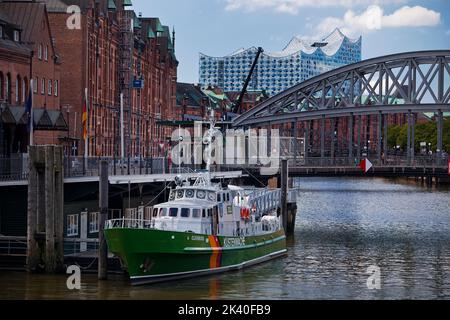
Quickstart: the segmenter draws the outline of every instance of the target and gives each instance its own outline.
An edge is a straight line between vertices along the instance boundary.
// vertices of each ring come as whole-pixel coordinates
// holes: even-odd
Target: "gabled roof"
[[[197,87],[193,84],[185,83],[177,83],[176,98],[177,105],[181,106],[185,103],[190,107],[196,107],[200,108],[202,104],[202,99],[206,98],[206,95]],[[188,101],[184,101],[185,98]]]
[[[67,13],[67,8],[70,6],[64,2],[60,0],[45,0],[47,7],[48,12],[57,13]]]
[[[0,10],[8,19],[21,27],[21,42],[25,44],[32,45],[37,37],[36,33],[40,32],[42,20],[45,20],[48,26],[49,38],[52,39],[51,30],[49,23],[46,6],[46,3],[42,2],[24,1],[4,2],[0,2]],[[50,41],[52,49],[53,55],[56,55],[55,49],[52,41]]]

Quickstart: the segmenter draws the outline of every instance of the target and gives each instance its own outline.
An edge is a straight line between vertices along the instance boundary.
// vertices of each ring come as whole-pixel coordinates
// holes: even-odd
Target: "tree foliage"
[[[437,125],[435,121],[430,121],[430,122],[418,124],[415,127],[415,147],[416,151],[420,151],[420,143],[424,142],[428,144],[431,143],[431,149],[436,151],[437,147]],[[407,125],[401,126],[394,125],[389,127],[388,134],[388,144],[390,149],[395,149],[398,145],[403,150],[405,150],[407,146],[408,127]],[[444,151],[450,152],[450,119],[444,120],[443,141],[443,145]]]

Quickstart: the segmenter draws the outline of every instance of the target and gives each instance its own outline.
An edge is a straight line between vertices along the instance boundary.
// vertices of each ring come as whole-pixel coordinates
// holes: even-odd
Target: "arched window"
[[[22,80],[19,74],[16,79],[15,92],[15,101],[18,106],[21,102],[22,86]]]
[[[28,93],[29,95],[28,84],[28,79],[25,77],[22,82],[22,101],[25,102],[26,102],[27,98]]]
[[[5,90],[6,90],[5,94],[6,98],[6,101],[9,103],[11,103],[11,75],[8,73],[6,77]]]
[[[0,99],[3,100],[5,95],[4,92],[4,86],[5,86],[4,82],[5,82],[3,73],[1,71],[0,74]]]

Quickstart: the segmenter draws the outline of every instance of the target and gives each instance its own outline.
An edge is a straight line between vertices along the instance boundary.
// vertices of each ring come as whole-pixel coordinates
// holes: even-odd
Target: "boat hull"
[[[104,231],[110,251],[120,257],[128,270],[132,284],[137,285],[182,279],[237,270],[277,258],[286,254],[286,238],[283,230],[274,233],[259,236],[239,237],[231,237],[211,236],[188,233],[154,230],[128,229],[112,229]]]

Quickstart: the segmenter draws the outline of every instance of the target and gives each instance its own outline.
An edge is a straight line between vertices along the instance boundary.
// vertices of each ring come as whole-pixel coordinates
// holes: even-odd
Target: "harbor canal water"
[[[31,275],[23,273],[0,272],[0,287],[9,289],[0,291],[0,299],[313,299],[450,299],[450,189],[428,189],[416,184],[380,179],[309,178],[296,180],[301,189],[295,235],[288,242],[288,257],[239,272],[172,283],[138,287],[131,287],[125,276],[111,276],[107,282],[98,282],[96,275],[82,275],[82,288],[78,291],[69,291],[66,286],[66,276]],[[381,290],[371,290],[367,288],[368,270],[372,265],[381,269]]]

